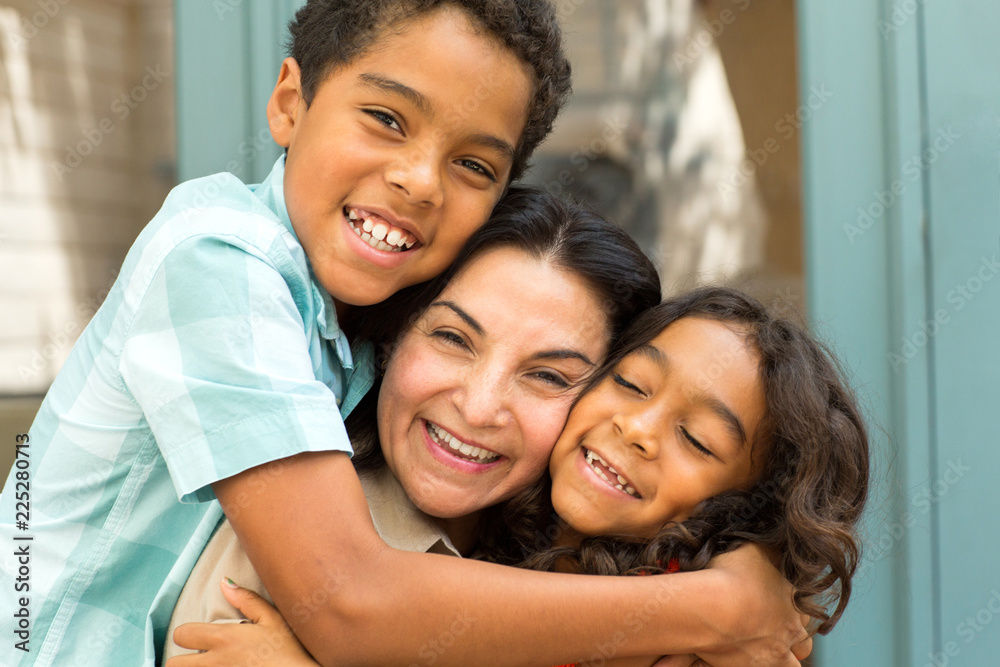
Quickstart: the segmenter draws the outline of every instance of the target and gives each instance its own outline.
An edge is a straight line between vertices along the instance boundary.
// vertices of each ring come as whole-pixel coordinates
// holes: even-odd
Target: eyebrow
[[[648,343],[645,343],[634,351],[657,364],[665,375],[669,367],[669,360],[662,350]]]
[[[740,420],[726,404],[716,397],[702,394],[696,400],[725,422],[727,428],[736,439],[741,449],[748,442],[745,428]],[[639,347],[635,351],[658,365],[665,376],[670,366],[670,360],[663,351],[648,343]]]
[[[509,160],[513,161],[516,152],[514,147],[506,141],[495,136],[487,134],[475,134],[468,138],[470,142],[489,148],[496,150]]]
[[[422,112],[430,116],[434,114],[433,106],[427,97],[415,89],[402,83],[376,73],[361,73],[358,78],[367,86],[386,93],[401,96],[415,106]],[[498,151],[512,162],[516,154],[515,148],[508,142],[493,135],[482,133],[478,133],[468,137],[469,142]]]
[[[457,315],[479,335],[483,335],[484,331],[481,325],[470,315],[456,304],[450,301],[435,301],[428,308],[439,307],[444,307],[450,309]]]
[[[432,106],[428,98],[418,91],[402,83],[378,74],[370,73],[362,73],[358,78],[369,87],[391,94],[397,95],[404,98],[423,112],[429,115],[433,114]]]
[[[592,368],[595,364],[585,355],[579,351],[568,349],[557,349],[537,353],[530,359],[535,360],[547,359],[556,360],[564,360],[579,359]],[[473,317],[452,301],[445,301],[434,301],[429,307],[443,307],[452,311],[459,317],[479,335],[484,335],[484,329]]]
[[[550,359],[555,360],[564,360],[577,359],[582,361],[589,366],[593,367],[595,364],[585,355],[577,351],[565,349],[563,350],[556,350],[540,352],[532,357],[532,360]]]
[[[699,399],[705,406],[719,417],[725,422],[728,429],[736,439],[741,450],[746,445],[747,439],[745,429],[742,423],[736,415],[729,409],[727,405],[715,397],[707,396]]]

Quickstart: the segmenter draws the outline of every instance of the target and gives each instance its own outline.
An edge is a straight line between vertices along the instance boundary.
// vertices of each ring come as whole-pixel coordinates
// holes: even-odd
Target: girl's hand
[[[315,662],[293,633],[279,612],[256,593],[225,580],[220,584],[224,597],[248,619],[240,623],[187,623],[175,629],[174,640],[181,647],[202,651],[201,653],[174,657],[164,667],[205,667],[247,665],[267,665],[279,667],[318,667],[319,663]]]

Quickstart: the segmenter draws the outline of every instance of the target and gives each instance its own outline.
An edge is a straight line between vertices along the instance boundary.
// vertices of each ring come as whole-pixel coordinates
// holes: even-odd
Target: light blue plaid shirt
[[[350,346],[338,325],[332,299],[313,279],[306,256],[292,229],[283,199],[283,157],[263,184],[249,187],[228,173],[180,184],[136,241],[107,300],[82,335],[49,392],[29,433],[30,519],[28,530],[16,530],[13,473],[0,500],[0,665],[108,666],[153,665],[179,591],[223,514],[209,485],[252,467],[306,451],[351,450],[342,420],[371,386],[373,375],[370,345]],[[30,653],[17,650],[12,606],[19,563],[13,555],[16,546],[28,545],[30,556]]]

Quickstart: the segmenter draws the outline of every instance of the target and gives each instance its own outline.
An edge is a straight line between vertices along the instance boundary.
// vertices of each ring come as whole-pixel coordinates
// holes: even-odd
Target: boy
[[[270,461],[321,450],[351,451],[342,420],[371,384],[370,349],[349,343],[337,320],[348,308],[376,303],[399,289],[428,279],[445,269],[469,235],[484,222],[510,181],[521,173],[531,152],[547,133],[569,90],[569,72],[551,5],[535,1],[452,2],[355,0],[335,2],[311,0],[292,21],[292,57],[285,61],[267,111],[273,138],[287,149],[264,184],[248,187],[227,174],[179,185],[133,246],[113,290],[56,379],[30,432],[32,509],[30,528],[31,565],[30,630],[17,647],[7,637],[0,646],[3,665],[152,665],[179,588],[222,515],[212,485]],[[5,553],[0,584],[8,600],[20,564]],[[13,534],[14,492],[0,503],[4,535]],[[260,488],[238,486],[238,499],[226,506],[231,515]]]

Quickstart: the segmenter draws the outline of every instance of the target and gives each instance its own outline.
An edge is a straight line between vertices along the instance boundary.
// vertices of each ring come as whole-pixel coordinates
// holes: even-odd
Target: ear
[[[289,57],[283,61],[278,80],[267,105],[267,114],[271,134],[276,143],[284,148],[288,148],[294,133],[295,126],[306,106],[305,99],[302,92],[300,67],[294,58]]]

